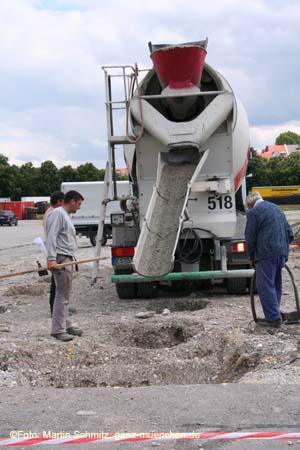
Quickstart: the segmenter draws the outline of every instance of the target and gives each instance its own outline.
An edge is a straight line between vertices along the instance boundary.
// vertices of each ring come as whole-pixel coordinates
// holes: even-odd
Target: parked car
[[[0,210],[0,225],[7,225],[11,226],[13,225],[17,226],[18,222],[18,221],[15,215],[12,211],[8,210]]]

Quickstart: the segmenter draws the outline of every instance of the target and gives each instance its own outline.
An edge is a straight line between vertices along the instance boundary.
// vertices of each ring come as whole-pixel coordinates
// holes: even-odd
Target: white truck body
[[[182,273],[193,272],[197,277],[200,272],[206,276],[213,271],[221,272],[227,280],[227,288],[229,293],[243,293],[247,288],[250,274],[244,237],[245,214],[243,182],[247,168],[250,144],[249,139],[249,126],[246,113],[229,84],[219,72],[204,62],[208,40],[174,45],[149,45],[154,66],[139,83],[137,67],[128,78],[138,88],[125,91],[127,115],[130,119],[131,135],[127,132],[126,137],[114,135],[112,123],[113,105],[111,89],[112,76],[106,71],[108,134],[109,148],[114,152],[115,145],[124,144],[124,155],[136,199],[128,208],[128,213],[133,213],[133,224],[125,223],[125,227],[113,224],[112,261],[114,266],[116,287],[120,298],[150,298],[155,296],[161,278],[173,272]],[[234,269],[241,270],[236,280]]]
[[[84,198],[81,208],[75,214],[71,214],[72,221],[75,227],[77,234],[89,237],[93,245],[95,245],[95,240],[99,222],[100,203],[103,196],[104,188],[104,184],[103,180],[98,182],[65,182],[61,184],[61,191],[66,194],[68,191],[73,190],[78,191]],[[111,238],[111,214],[121,212],[120,201],[116,200],[107,203],[104,224],[104,237]],[[131,186],[129,181],[117,181],[117,194],[120,199],[132,196],[131,195]],[[112,185],[110,185],[109,196],[112,200],[113,196]]]

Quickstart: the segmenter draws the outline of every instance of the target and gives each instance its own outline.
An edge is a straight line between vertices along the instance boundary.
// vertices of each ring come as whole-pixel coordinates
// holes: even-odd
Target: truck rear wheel
[[[227,280],[227,290],[228,294],[234,295],[238,295],[238,294],[242,295],[245,294],[246,291],[248,286],[247,279],[245,278],[230,278],[228,279]]]
[[[149,299],[156,298],[157,296],[157,284],[154,282],[140,282],[142,283],[137,283],[137,297],[143,299]]]
[[[137,297],[137,283],[116,283],[116,290],[119,298],[123,300],[124,299],[125,300],[136,299]],[[131,274],[132,273],[132,269],[121,269],[116,268],[113,272],[117,275]]]
[[[89,237],[90,239],[91,244],[94,246],[96,246],[97,242],[97,233],[95,232],[96,233],[91,233]],[[105,246],[107,242],[107,238],[106,235],[103,235],[101,242],[101,245],[104,246]]]
[[[101,245],[104,246],[106,245],[107,241],[107,237],[104,233],[101,241]]]
[[[135,299],[137,298],[137,292],[136,283],[117,283],[116,286],[116,290],[119,298],[124,300]]]
[[[93,246],[96,246],[96,239],[97,235],[95,233],[91,233],[93,234],[90,234],[89,239],[90,237],[90,241]]]

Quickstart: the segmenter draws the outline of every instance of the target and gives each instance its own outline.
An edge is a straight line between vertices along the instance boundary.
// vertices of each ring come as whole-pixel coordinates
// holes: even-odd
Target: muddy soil
[[[97,285],[91,286],[90,281],[92,267],[91,263],[80,266],[80,271],[74,275],[72,306],[77,309],[72,318],[84,331],[84,335],[69,343],[58,342],[50,336],[49,289],[50,276],[39,277],[35,274],[0,280],[0,387],[26,386],[33,387],[138,386],[174,384],[225,383],[300,383],[300,364],[299,357],[300,325],[283,325],[280,330],[259,328],[253,323],[248,294],[240,296],[229,296],[221,286],[203,291],[193,291],[187,285],[185,291],[180,292],[162,288],[156,300],[119,300],[110,278],[112,271],[110,264],[110,246],[103,247],[102,255],[108,257],[101,264]],[[21,232],[16,229],[4,230],[0,246],[0,274],[32,267],[38,257],[42,263],[44,259],[32,243],[32,235],[39,236],[40,224],[19,222],[29,239],[12,240],[13,233]],[[295,309],[294,290],[287,273],[285,273],[282,309],[287,312]],[[298,287],[300,280],[299,249],[295,247],[291,251],[289,263]],[[93,257],[95,251],[86,238],[80,238],[79,258]],[[141,312],[148,312],[146,319],[139,317]],[[256,302],[258,315],[262,315]]]

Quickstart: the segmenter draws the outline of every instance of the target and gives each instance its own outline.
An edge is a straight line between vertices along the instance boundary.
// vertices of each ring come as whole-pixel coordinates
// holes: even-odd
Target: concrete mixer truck
[[[246,172],[249,154],[249,128],[245,110],[223,76],[205,62],[207,40],[177,45],[149,45],[153,68],[147,71],[138,71],[137,66],[104,67],[106,87],[106,102],[108,125],[109,164],[112,184],[116,148],[122,145],[133,193],[132,197],[122,201],[122,214],[112,215],[113,236],[112,241],[112,262],[114,269],[112,280],[116,285],[118,296],[123,299],[156,297],[160,284],[169,285],[182,284],[182,280],[190,280],[198,285],[224,283],[229,293],[244,293],[248,287],[253,271],[249,268],[244,237],[245,219],[243,182]],[[126,113],[126,135],[116,133],[113,121],[114,112],[123,107]],[[125,100],[115,101],[112,91],[113,81],[119,76],[122,80]]]

